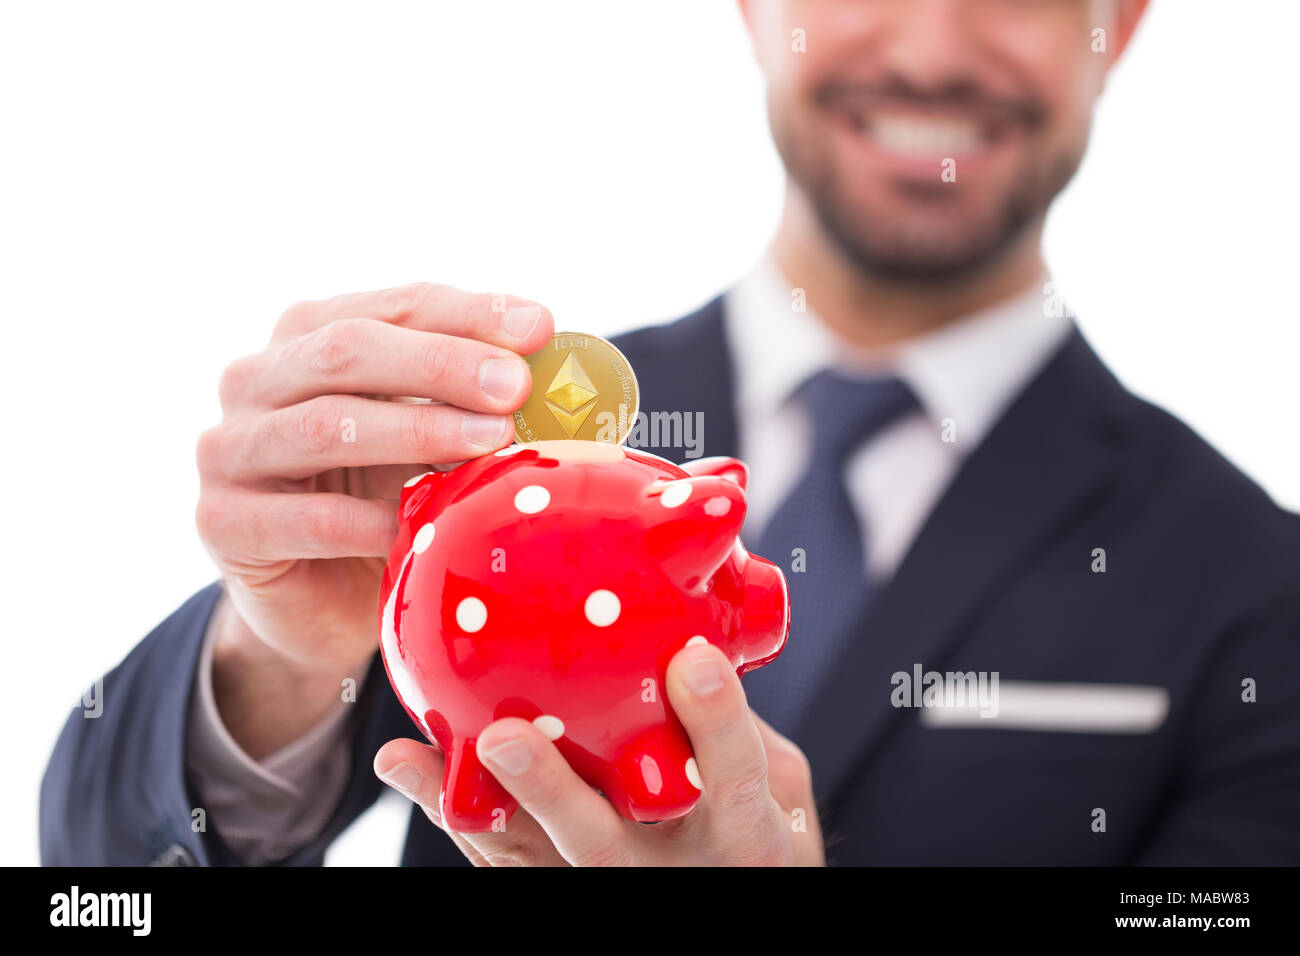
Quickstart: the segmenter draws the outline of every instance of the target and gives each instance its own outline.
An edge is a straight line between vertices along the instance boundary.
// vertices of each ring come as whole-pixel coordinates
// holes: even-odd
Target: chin
[[[1032,221],[1032,213],[1013,204],[997,211],[959,209],[902,209],[862,204],[857,205],[825,198],[814,203],[824,231],[840,251],[866,275],[900,281],[954,282],[964,280],[998,260],[1023,234]]]

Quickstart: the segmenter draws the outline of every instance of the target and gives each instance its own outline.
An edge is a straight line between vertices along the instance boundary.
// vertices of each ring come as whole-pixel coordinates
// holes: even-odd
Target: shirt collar
[[[802,382],[819,370],[834,367],[853,375],[896,374],[913,390],[926,414],[936,422],[952,418],[960,435],[959,447],[970,449],[985,436],[1014,397],[1053,354],[1073,327],[1071,320],[1043,307],[1046,299],[1040,290],[1047,276],[1014,297],[886,350],[862,350],[842,341],[811,311],[797,311],[795,294],[771,257],[766,255],[725,295],[724,322],[736,369],[738,411],[743,423],[776,413]]]

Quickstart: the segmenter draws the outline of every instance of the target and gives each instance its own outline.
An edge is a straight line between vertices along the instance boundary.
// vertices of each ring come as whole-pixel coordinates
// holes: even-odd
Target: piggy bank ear
[[[721,477],[734,482],[743,489],[747,488],[748,469],[745,463],[735,458],[716,456],[696,460],[682,465],[682,469],[692,476],[714,476]]]
[[[670,578],[686,591],[702,589],[727,559],[739,534],[746,510],[745,492],[739,483],[715,474],[674,480],[657,481],[648,486],[640,515],[647,527],[649,551]]]
[[[443,480],[445,473],[440,471],[426,471],[412,477],[405,482],[400,493],[400,510],[402,515],[408,515],[413,508],[408,506],[414,500],[417,505]]]

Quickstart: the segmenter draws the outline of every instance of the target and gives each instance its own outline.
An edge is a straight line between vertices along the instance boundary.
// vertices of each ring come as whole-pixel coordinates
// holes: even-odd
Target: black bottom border
[[[1254,931],[1277,932],[1292,923],[1296,907],[1296,870],[1291,868],[1219,869],[932,868],[927,867],[773,871],[769,870],[649,869],[617,872],[435,869],[104,869],[56,868],[9,871],[5,899],[8,927],[52,936],[111,937],[129,943],[135,939],[245,944],[273,940],[338,944],[350,939],[373,944],[412,933],[435,947],[443,936],[470,932],[504,944],[503,934],[528,946],[528,936],[550,940],[569,923],[576,938],[596,943],[599,924],[608,919],[616,932],[673,938],[698,922],[737,942],[766,927],[791,931],[810,942],[831,945],[824,933],[842,926],[865,942],[884,929],[922,940],[978,932],[983,939],[1062,940],[1079,936],[1200,937],[1224,942]],[[74,885],[80,912],[120,910],[119,926],[68,926]],[[149,894],[149,933],[137,934],[126,907],[143,923],[143,896],[100,903],[100,894]]]

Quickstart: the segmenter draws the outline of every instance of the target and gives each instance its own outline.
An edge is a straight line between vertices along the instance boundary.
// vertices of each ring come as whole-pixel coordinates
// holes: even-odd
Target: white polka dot
[[[496,457],[504,457],[516,453],[522,449],[522,445],[511,445],[499,450],[494,453]]]
[[[689,647],[690,646],[709,644],[708,639],[701,635],[697,635],[692,637],[687,641],[685,646]]]
[[[696,789],[703,790],[703,784],[695,757],[690,757],[685,764],[685,773],[688,780]]]
[[[559,718],[552,715],[540,715],[531,722],[547,739],[552,741],[557,740],[564,735],[565,731],[564,723]]]
[[[427,550],[434,539],[435,533],[435,528],[433,523],[427,523],[421,527],[414,537],[412,547],[413,553],[420,554]]]
[[[550,501],[549,491],[545,487],[538,485],[529,485],[520,490],[514,497],[514,506],[520,512],[526,514],[535,514],[546,508]]]
[[[731,507],[731,500],[723,496],[718,496],[709,499],[704,506],[705,513],[714,517],[720,517],[727,514]]]
[[[436,474],[431,471],[416,475],[409,479],[404,484],[404,488],[410,488],[417,484],[430,475]]]
[[[675,508],[687,501],[691,493],[691,484],[688,479],[670,482],[660,495],[661,504],[667,508]]]
[[[487,611],[483,602],[475,597],[465,597],[458,605],[456,611],[456,621],[460,628],[467,633],[473,633],[478,631],[485,625],[487,617]]]
[[[618,597],[612,591],[600,589],[592,592],[586,599],[584,609],[587,619],[594,625],[600,627],[608,626],[615,622],[619,616],[621,607]]]

